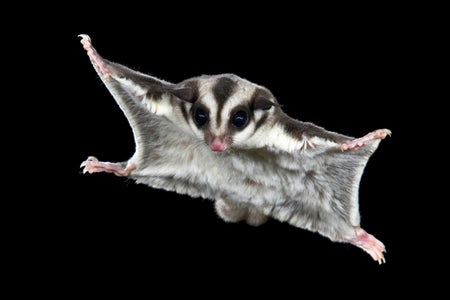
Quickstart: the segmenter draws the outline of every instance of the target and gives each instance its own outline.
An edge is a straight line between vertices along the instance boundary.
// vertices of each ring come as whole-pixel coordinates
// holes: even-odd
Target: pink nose
[[[210,145],[211,150],[214,151],[220,152],[224,150],[225,150],[226,146],[225,142],[221,139],[219,137],[215,137]]]

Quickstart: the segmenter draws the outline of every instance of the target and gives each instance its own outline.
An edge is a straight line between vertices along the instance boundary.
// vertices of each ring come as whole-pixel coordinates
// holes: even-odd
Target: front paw
[[[379,139],[383,139],[387,136],[392,134],[392,132],[388,129],[380,129],[372,132],[360,138],[355,139],[344,143],[340,146],[341,151],[349,151],[356,150],[366,145],[371,141],[373,141]]]
[[[97,158],[93,156],[89,156],[86,160],[81,163],[80,168],[83,168],[83,174],[88,173],[93,174],[91,173],[102,171],[99,169],[98,162],[99,162]]]

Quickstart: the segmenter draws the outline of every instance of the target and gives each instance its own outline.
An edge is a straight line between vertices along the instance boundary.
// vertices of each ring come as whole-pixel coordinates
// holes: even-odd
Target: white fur
[[[147,185],[196,197],[201,197],[218,201],[216,208],[220,216],[229,221],[237,221],[244,218],[249,223],[257,226],[266,220],[266,215],[302,228],[317,231],[333,240],[347,241],[356,234],[353,226],[359,226],[358,197],[359,179],[370,156],[377,148],[379,141],[371,143],[358,152],[338,152],[338,143],[318,137],[294,137],[286,133],[285,128],[271,115],[255,133],[255,124],[267,111],[255,112],[254,120],[241,130],[229,130],[230,114],[237,105],[247,104],[257,86],[234,75],[238,85],[234,95],[228,100],[222,110],[221,123],[217,124],[218,105],[212,94],[212,88],[218,77],[198,77],[200,101],[210,109],[209,129],[200,129],[190,120],[186,123],[178,105],[174,105],[172,95],[166,94],[156,100],[147,96],[148,89],[126,78],[138,77],[137,82],[142,82],[146,75],[122,68],[117,73],[99,74],[130,122],[136,142],[136,152],[127,164],[135,167],[129,177]],[[233,135],[234,144],[224,152],[218,153],[212,151],[204,142],[205,130],[211,130],[207,133],[218,136]],[[82,34],[83,41],[92,61],[101,62],[101,58],[89,47],[90,39]],[[152,77],[148,84],[153,85],[157,79]],[[119,72],[128,76],[118,77]],[[167,84],[161,80],[158,84]],[[131,97],[123,97],[124,93]]]
[[[133,95],[137,97],[144,97],[145,95],[148,91],[149,90],[137,84],[132,81],[125,78],[122,78],[117,76],[113,76],[113,78],[121,84],[126,89],[133,92]]]
[[[152,113],[162,116],[169,116],[171,115],[173,111],[173,107],[170,101],[171,97],[169,94],[163,94],[160,98],[156,99],[147,97],[145,97],[144,102],[145,103],[148,110]]]

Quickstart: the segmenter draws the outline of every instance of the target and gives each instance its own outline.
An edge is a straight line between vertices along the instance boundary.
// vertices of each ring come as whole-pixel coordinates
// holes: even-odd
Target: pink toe
[[[369,234],[359,227],[355,227],[356,236],[350,240],[351,243],[361,248],[371,255],[372,258],[380,263],[385,262],[383,252],[385,252],[385,247],[383,243],[378,240],[372,235]]]

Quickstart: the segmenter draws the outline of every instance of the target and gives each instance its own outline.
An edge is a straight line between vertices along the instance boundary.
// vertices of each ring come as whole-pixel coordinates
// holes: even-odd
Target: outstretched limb
[[[93,174],[91,173],[102,172],[112,173],[118,176],[125,177],[129,176],[132,171],[136,169],[136,165],[132,164],[126,167],[121,163],[101,162],[96,157],[90,156],[87,160],[81,163],[80,168],[84,167],[83,174],[88,173]]]
[[[341,144],[340,149],[341,147],[341,151],[345,151],[356,150],[361,147],[367,145],[368,142],[379,139],[384,139],[386,136],[391,135],[391,131],[388,129],[380,129],[372,132],[360,138],[355,139]]]
[[[359,226],[354,227],[356,236],[350,239],[349,242],[361,248],[371,255],[371,257],[375,260],[380,264],[385,263],[385,260],[383,252],[386,252],[384,244],[380,241],[376,239],[373,235],[369,234]]]
[[[81,37],[81,43],[86,51],[93,65],[97,72],[101,75],[103,79],[108,79],[111,74],[111,70],[109,69],[107,65],[99,55],[93,46],[91,40],[89,36],[85,34],[80,34],[79,37]]]

